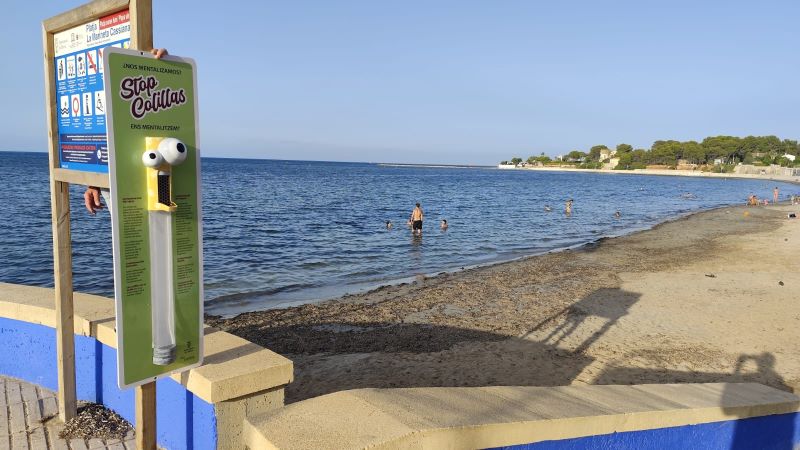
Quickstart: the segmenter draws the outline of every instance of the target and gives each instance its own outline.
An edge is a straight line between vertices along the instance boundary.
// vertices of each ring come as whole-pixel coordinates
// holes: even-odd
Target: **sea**
[[[602,238],[628,234],[696,211],[744,203],[749,193],[771,199],[774,186],[780,187],[781,197],[800,192],[799,186],[762,180],[705,178],[446,167],[405,166],[363,163],[206,158],[202,159],[204,283],[206,313],[229,316],[243,311],[277,308],[334,298],[394,283],[584,245]],[[53,287],[51,215],[47,155],[43,153],[0,152],[0,203],[3,214],[0,232],[0,282]],[[106,211],[91,217],[83,207],[82,186],[71,187],[74,290],[113,297],[113,285],[110,217]],[[414,236],[405,224],[416,202],[420,203],[425,215],[422,236]],[[572,215],[564,214],[564,202],[574,199]],[[439,223],[445,218],[450,226],[442,231]]]

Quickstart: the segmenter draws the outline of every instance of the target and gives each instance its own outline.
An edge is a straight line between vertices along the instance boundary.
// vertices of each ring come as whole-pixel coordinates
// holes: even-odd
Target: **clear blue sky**
[[[178,55],[194,57],[198,61],[202,143],[205,156],[324,160],[494,164],[501,159],[544,152],[553,155],[598,144],[628,143],[648,148],[655,139],[701,139],[708,135],[777,135],[784,138],[800,139],[800,1],[674,1],[658,3],[640,1],[400,1],[221,1],[216,8],[189,1],[154,0],[154,42]],[[0,18],[3,34],[0,51],[4,58],[0,90],[0,150],[44,151],[46,143],[40,21],[84,2],[19,1]]]

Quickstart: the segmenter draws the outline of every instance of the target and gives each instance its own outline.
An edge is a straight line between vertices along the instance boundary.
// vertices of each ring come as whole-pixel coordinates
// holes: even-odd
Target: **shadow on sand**
[[[275,326],[261,324],[230,327],[229,331],[287,356],[295,362],[296,380],[286,389],[286,399],[289,403],[341,390],[361,388],[483,386],[558,386],[572,384],[595,360],[587,351],[625,316],[640,298],[639,294],[616,289],[604,288],[596,290],[574,304],[536,324],[523,336],[511,336],[493,332],[426,323],[314,320],[305,317],[293,325]],[[790,391],[783,379],[775,370],[775,358],[770,352],[756,355],[741,355],[735,369],[730,373],[680,371],[670,367],[656,368],[639,368],[607,365],[588,378],[593,384],[755,382]],[[742,428],[736,421],[731,449],[749,448],[758,429]],[[776,442],[792,442],[795,431],[793,416],[783,421],[771,433],[779,438]],[[368,314],[370,305],[364,305],[364,314]],[[773,448],[792,448],[780,445]]]

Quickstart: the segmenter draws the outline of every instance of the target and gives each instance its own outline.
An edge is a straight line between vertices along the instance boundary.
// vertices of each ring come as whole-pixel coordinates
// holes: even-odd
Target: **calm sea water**
[[[206,305],[208,313],[230,313],[240,310],[268,308],[335,297],[411,277],[524,256],[642,229],[690,211],[743,202],[750,192],[770,198],[774,182],[673,177],[444,168],[392,167],[369,164],[209,158],[202,160]],[[3,206],[3,230],[0,234],[0,281],[42,286],[53,286],[51,231],[47,160],[46,154],[0,152],[0,202]],[[109,214],[87,215],[82,206],[82,190],[75,186],[72,197],[72,226],[75,290],[113,296]],[[426,217],[423,236],[414,238],[404,224],[415,202],[421,202]],[[563,215],[563,203],[573,197],[575,209],[570,217]],[[795,186],[779,184],[783,194],[799,191]],[[446,231],[439,230],[439,221],[445,217],[451,227]],[[385,220],[394,222],[394,229],[386,231]],[[545,212],[544,205],[552,205],[553,212]]]

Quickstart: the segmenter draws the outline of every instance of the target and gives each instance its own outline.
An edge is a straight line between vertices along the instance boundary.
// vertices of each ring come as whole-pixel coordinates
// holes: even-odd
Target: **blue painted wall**
[[[165,377],[157,382],[157,424],[159,445],[169,449],[215,449],[217,440],[216,421],[214,406],[199,398],[171,379]],[[0,317],[0,373],[34,383],[52,390],[57,390],[57,362],[55,330],[49,327]],[[116,359],[116,349],[104,345],[94,338],[75,335],[77,397],[82,400],[105,404],[133,424],[135,418],[134,389],[120,390],[117,386]]]
[[[594,449],[636,450],[677,449],[710,450],[794,450],[800,443],[799,435],[800,425],[800,414],[792,413],[704,424],[649,430],[625,432],[554,441],[548,441],[500,448],[511,450],[585,450]]]

